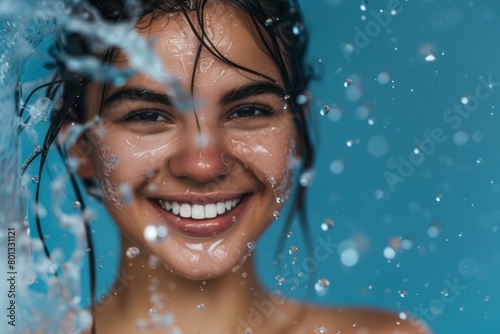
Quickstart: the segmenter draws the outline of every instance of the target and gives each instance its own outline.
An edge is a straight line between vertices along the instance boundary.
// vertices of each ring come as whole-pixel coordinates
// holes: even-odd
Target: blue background
[[[302,4],[311,37],[309,59],[322,78],[312,84],[311,112],[317,131],[318,156],[313,183],[310,187],[307,203],[314,247],[326,241],[335,245],[325,258],[312,257],[317,268],[303,270],[307,255],[298,227],[294,227],[285,247],[298,246],[299,252],[292,256],[286,252],[277,273],[272,267],[276,237],[282,223],[278,221],[261,240],[255,257],[264,283],[271,289],[278,289],[297,298],[304,298],[308,277],[325,278],[331,283],[325,296],[315,296],[314,301],[323,304],[380,307],[398,312],[405,311],[425,320],[436,333],[496,333],[500,327],[500,295],[497,283],[500,276],[499,228],[500,222],[500,153],[498,147],[500,136],[494,125],[500,125],[497,107],[500,101],[500,72],[497,66],[499,59],[500,4],[496,1],[435,1],[431,0],[395,1],[302,0]],[[104,220],[105,212],[99,211],[99,222],[94,225],[99,263],[99,296],[105,292],[118,258],[117,237],[112,225]],[[274,276],[291,269],[293,257],[305,275],[294,291],[287,280],[280,286]],[[48,229],[50,247],[71,247],[73,240],[66,234]],[[474,111],[460,117],[460,126],[446,119],[456,106],[464,108],[465,97]],[[344,265],[339,255],[345,248],[354,249],[359,258],[353,267]],[[493,84],[486,97],[479,99],[475,88],[482,85],[480,77],[492,79]],[[55,160],[49,169],[53,175],[59,174],[62,167]],[[384,256],[384,249],[390,245],[396,252],[392,260]],[[327,231],[321,230],[321,223],[330,218],[335,224]],[[330,106],[330,112],[322,117],[319,111],[324,104]],[[428,135],[440,130],[439,142]],[[47,228],[56,228],[56,223],[48,217]],[[43,70],[34,68],[29,75],[42,75]],[[427,139],[417,156],[413,151]],[[25,143],[26,153],[33,146]],[[87,284],[85,271],[83,285]]]

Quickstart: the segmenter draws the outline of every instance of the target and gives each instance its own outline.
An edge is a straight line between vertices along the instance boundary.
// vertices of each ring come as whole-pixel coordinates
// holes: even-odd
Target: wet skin
[[[140,333],[135,327],[136,320],[149,318],[148,310],[151,306],[148,290],[152,276],[160,281],[158,293],[164,297],[165,304],[161,312],[172,311],[176,317],[175,324],[185,333],[243,333],[256,305],[269,307],[258,326],[253,326],[253,333],[314,333],[314,329],[324,325],[330,332],[355,333],[361,328],[369,328],[371,333],[427,333],[391,314],[380,311],[353,309],[316,308],[273,297],[259,285],[252,261],[245,261],[250,247],[274,220],[273,214],[282,204],[277,202],[276,197],[283,197],[289,190],[292,165],[299,155],[296,149],[297,134],[277,68],[259,46],[247,17],[229,6],[213,5],[205,9],[207,36],[224,56],[240,65],[261,73],[272,80],[234,68],[218,59],[205,49],[201,50],[199,62],[195,62],[199,43],[183,15],[163,15],[146,29],[138,30],[144,37],[155,41],[156,49],[168,72],[175,76],[184,90],[194,95],[195,108],[179,109],[172,87],[167,87],[141,74],[135,76],[122,87],[108,87],[101,102],[102,85],[95,84],[90,88],[87,100],[88,120],[100,115],[102,124],[88,132],[78,145],[85,145],[87,154],[75,154],[79,161],[78,174],[84,178],[97,178],[104,194],[104,204],[122,233],[122,255],[131,246],[138,246],[142,254],[132,259],[123,256],[121,268],[131,279],[126,285],[119,279],[96,313],[98,333]],[[144,229],[149,225],[165,227],[169,230],[166,238],[152,242],[145,240]],[[155,255],[159,261],[153,268],[148,266],[149,254]],[[126,56],[119,54],[114,64],[126,66]],[[214,207],[222,213],[212,218]],[[203,311],[196,309],[200,303],[206,304]],[[191,91],[191,82],[194,68],[196,73]],[[172,207],[179,203],[178,214]],[[204,218],[200,218],[202,205]],[[352,328],[355,321],[360,326]]]

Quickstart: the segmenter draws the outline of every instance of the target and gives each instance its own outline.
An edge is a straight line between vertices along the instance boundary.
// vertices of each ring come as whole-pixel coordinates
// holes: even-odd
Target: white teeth
[[[233,208],[237,206],[241,199],[241,197],[231,200],[223,201],[215,203],[210,203],[205,205],[195,204],[192,205],[187,203],[170,202],[162,200],[158,200],[158,204],[163,210],[172,212],[173,214],[184,218],[201,219],[206,219],[214,218],[227,212],[232,210]]]
[[[172,202],[172,211],[175,215],[179,215],[180,211],[180,205],[176,202]]]
[[[205,217],[205,211],[204,206],[196,204],[192,206],[192,218],[195,219],[204,219]]]
[[[226,210],[224,202],[219,202],[216,204],[217,214],[220,214],[218,215],[225,213]]]
[[[218,215],[217,214],[216,204],[209,204],[205,205],[205,217],[208,218],[214,218]]]
[[[180,205],[180,216],[186,218],[187,218],[191,217],[192,211],[191,205],[184,203]]]

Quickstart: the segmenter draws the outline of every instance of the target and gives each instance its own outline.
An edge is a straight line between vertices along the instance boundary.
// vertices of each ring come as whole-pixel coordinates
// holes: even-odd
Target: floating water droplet
[[[384,247],[383,253],[384,257],[388,260],[393,260],[396,255],[396,254],[395,250],[391,247],[386,247],[385,249]]]
[[[292,30],[293,34],[296,36],[300,35],[302,32],[304,28],[303,24],[301,22],[297,22],[293,25]]]
[[[380,72],[377,76],[377,82],[382,85],[383,85],[387,84],[390,80],[390,77],[388,73],[386,72]]]
[[[328,105],[324,105],[320,110],[320,115],[322,115],[323,116],[328,114],[330,110],[330,107]]]
[[[129,247],[126,251],[126,256],[130,259],[136,258],[140,253],[140,251],[138,247],[132,246],[133,247]]]
[[[299,179],[299,182],[301,186],[306,187],[310,186],[312,182],[313,178],[313,172],[309,170],[302,173],[302,174]]]
[[[332,220],[328,218],[327,217],[323,223],[322,221],[321,228],[324,231],[328,231],[332,226],[333,228],[334,223],[333,220]]]
[[[433,62],[437,59],[436,58],[433,54],[429,54],[425,57],[425,61],[428,62]]]
[[[459,308],[460,313],[461,312],[464,311],[465,308],[462,304]]]
[[[265,26],[268,27],[272,26],[273,24],[273,19],[271,18],[269,18],[265,20]]]
[[[280,218],[280,213],[278,211],[274,211],[273,214],[273,216],[276,220]]]
[[[296,99],[296,103],[299,105],[303,105],[307,103],[308,101],[308,99],[306,95],[302,94],[301,94],[299,95],[298,95]]]
[[[73,209],[76,210],[80,208],[81,207],[81,203],[78,201],[74,201],[73,204]]]
[[[399,312],[399,318],[402,320],[406,320],[408,318],[408,314],[404,311],[400,311],[402,312]]]
[[[149,314],[151,315],[155,315],[159,313],[159,312],[158,308],[154,307],[153,307],[149,309]]]
[[[37,175],[36,175],[31,178],[31,179],[33,183],[38,184],[40,183],[40,177]]]
[[[291,246],[289,249],[289,254],[291,254],[292,255],[297,253],[298,251],[298,247],[294,246]]]
[[[352,84],[352,79],[346,79],[343,85],[345,86],[343,87],[347,87],[346,88]]]
[[[168,229],[164,226],[157,226],[149,224],[144,229],[143,233],[145,240],[149,242],[153,242],[161,239],[165,239],[168,235]]]
[[[435,238],[438,237],[440,232],[438,227],[435,225],[433,225],[429,227],[427,231],[427,235],[431,238]]]
[[[351,267],[355,265],[358,261],[359,259],[359,255],[356,249],[352,248],[345,248],[340,254],[340,260],[343,265],[347,267]]]
[[[445,289],[441,291],[441,295],[445,296],[446,298],[449,294],[449,292]]]
[[[247,273],[245,272],[243,272],[242,275],[243,278],[246,278],[247,277]]]
[[[293,236],[293,232],[291,231],[290,230],[287,234],[287,237],[290,238]]]
[[[463,96],[461,99],[461,103],[464,105],[468,104],[469,103],[469,99],[467,97]]]
[[[320,296],[324,296],[327,292],[330,285],[330,283],[327,279],[321,278],[323,279],[320,279],[316,282],[314,287],[319,297]]]
[[[198,304],[197,307],[198,310],[204,310],[205,309],[205,305],[202,303],[200,304]]]
[[[86,251],[88,253],[92,252],[91,251],[91,248],[87,248]]]
[[[408,294],[409,293],[405,290],[401,290],[403,291],[399,291],[399,294],[401,298],[405,298]]]
[[[487,302],[491,299],[490,298],[487,294],[485,297],[484,295],[484,301]]]
[[[340,160],[335,160],[331,162],[330,167],[330,171],[334,174],[339,174],[343,172],[344,168],[344,163]]]

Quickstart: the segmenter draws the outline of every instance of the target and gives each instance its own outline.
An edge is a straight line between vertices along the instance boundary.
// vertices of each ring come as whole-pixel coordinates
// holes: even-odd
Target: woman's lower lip
[[[155,201],[151,201],[156,210],[160,213],[161,217],[170,225],[173,226],[180,231],[189,235],[202,237],[207,236],[212,236],[220,234],[232,227],[238,220],[248,203],[250,196],[244,196],[236,207],[229,212],[211,219],[196,219],[180,217],[162,209]]]

